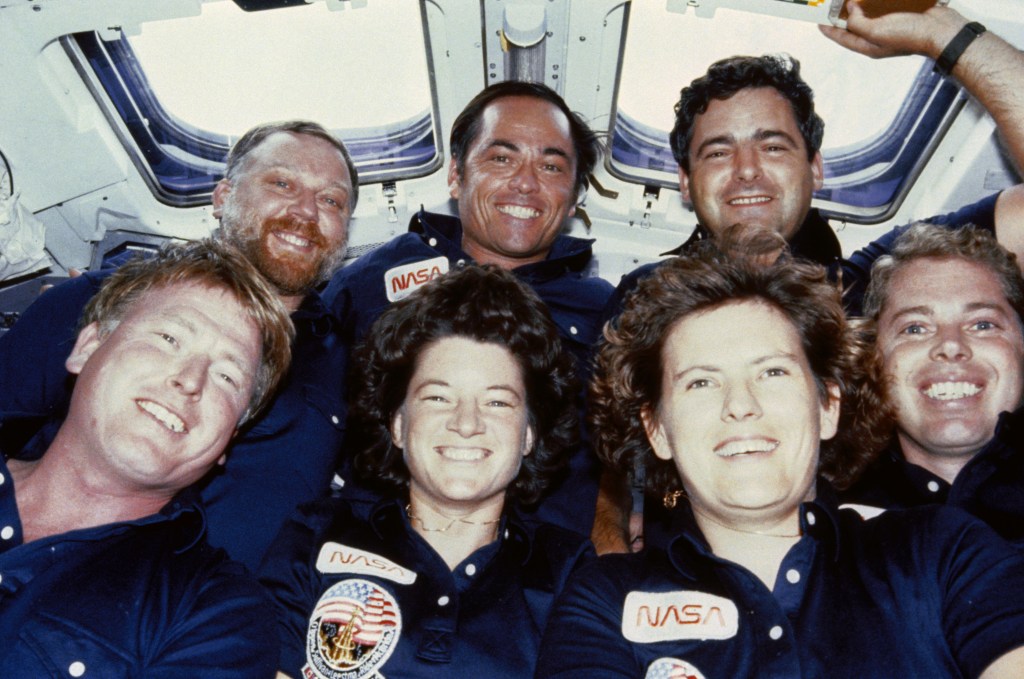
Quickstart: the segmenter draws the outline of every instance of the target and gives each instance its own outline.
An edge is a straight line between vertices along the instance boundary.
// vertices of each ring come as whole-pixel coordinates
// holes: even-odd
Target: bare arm
[[[952,74],[985,108],[992,117],[1011,161],[1019,173],[1024,172],[1024,89],[1019,84],[1024,81],[1024,53],[989,31],[979,36],[967,47],[954,66]],[[831,27],[820,27],[826,36],[846,48],[873,58],[915,54],[936,60],[948,44],[969,21],[950,7],[934,7],[922,13],[898,12],[871,19],[866,17],[858,4],[851,1],[847,30]],[[1019,184],[1004,191],[997,200],[995,218],[997,240],[1024,261],[1024,185]]]
[[[974,40],[955,63],[952,74],[985,108],[994,120],[1007,150],[1017,170],[1024,170],[1024,88],[1019,87],[1024,77],[1024,54],[989,30]],[[820,27],[826,36],[846,48],[873,58],[915,54],[936,60],[947,45],[969,21],[950,7],[934,7],[922,13],[896,12],[871,19],[866,17],[858,4],[852,1],[849,6],[848,28]]]
[[[987,668],[981,675],[979,679],[1017,679],[1024,676],[1024,647],[1021,647],[1007,653],[1000,657]]]
[[[605,469],[602,474],[596,507],[594,524],[592,530],[591,538],[598,555],[613,553],[626,553],[630,551],[627,536],[627,526],[631,503],[629,490],[624,479]]]

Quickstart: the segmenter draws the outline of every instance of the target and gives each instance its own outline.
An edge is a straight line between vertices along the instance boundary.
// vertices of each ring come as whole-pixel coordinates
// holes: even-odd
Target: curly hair
[[[796,328],[821,398],[827,398],[829,385],[838,385],[841,397],[840,421],[837,436],[822,443],[818,472],[840,489],[850,485],[888,440],[890,412],[883,406],[882,383],[877,372],[864,372],[857,358],[864,342],[846,320],[837,288],[828,281],[823,267],[784,256],[767,266],[758,258],[741,257],[735,248],[720,248],[704,242],[690,254],[667,261],[646,278],[630,296],[616,326],[605,326],[606,342],[600,351],[590,393],[590,420],[599,457],[609,466],[626,474],[637,465],[644,466],[646,491],[656,496],[682,488],[675,462],[657,459],[646,435],[641,413],[655,411],[660,404],[664,348],[667,337],[679,321],[691,315],[736,302],[758,301],[780,311]]]
[[[544,84],[520,81],[503,81],[487,87],[473,98],[456,118],[451,128],[449,145],[451,156],[455,161],[459,178],[463,177],[465,162],[470,148],[480,132],[483,113],[487,106],[497,100],[509,97],[531,97],[554,104],[568,119],[571,137],[576,156],[575,194],[578,199],[587,188],[587,177],[593,170],[601,154],[601,142],[581,116],[573,112],[559,94]]]
[[[518,475],[509,488],[508,498],[527,505],[537,502],[556,475],[565,468],[570,447],[577,443],[578,425],[573,359],[564,350],[555,325],[544,303],[511,273],[491,265],[467,265],[435,279],[387,310],[376,322],[356,353],[352,403],[354,420],[366,440],[354,457],[354,470],[368,482],[401,492],[409,483],[409,472],[400,449],[393,445],[390,430],[392,420],[404,402],[421,353],[432,343],[447,337],[460,337],[503,346],[516,358],[523,376],[529,422],[536,440],[531,454],[524,458]]]
[[[83,327],[95,322],[104,337],[114,330],[135,304],[144,303],[146,295],[152,290],[169,286],[192,284],[228,290],[247,311],[259,330],[262,342],[260,363],[248,409],[242,416],[240,424],[250,419],[268,403],[277,385],[287,371],[291,360],[291,342],[294,336],[294,326],[281,301],[250,262],[232,247],[216,239],[203,239],[184,243],[168,242],[153,257],[138,257],[124,264],[108,277],[84,309],[79,325]]]
[[[970,225],[955,229],[921,222],[909,226],[896,240],[890,253],[880,258],[874,263],[863,303],[863,312],[866,317],[876,322],[888,300],[891,284],[897,272],[915,260],[923,258],[942,259],[959,259],[977,264],[991,271],[1000,283],[1008,303],[1015,311],[1020,321],[1024,324],[1024,278],[1015,255],[997,242],[994,234]]]
[[[821,146],[824,130],[824,122],[814,109],[813,92],[809,85],[801,78],[799,61],[787,55],[766,55],[758,57],[736,56],[720,60],[711,65],[706,73],[681,90],[680,98],[675,107],[676,116],[674,126],[670,133],[670,142],[674,158],[685,172],[690,173],[689,153],[696,117],[706,112],[712,100],[727,100],[740,91],[749,88],[772,87],[790,102],[796,122],[806,146],[809,161],[813,160]]]

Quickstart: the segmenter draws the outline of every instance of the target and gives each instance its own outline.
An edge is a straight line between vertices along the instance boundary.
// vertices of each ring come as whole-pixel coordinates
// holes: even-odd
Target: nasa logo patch
[[[384,274],[384,280],[387,299],[391,302],[395,302],[404,298],[420,287],[434,278],[448,272],[449,264],[447,257],[441,256],[394,267]]]
[[[621,627],[623,636],[630,641],[644,643],[690,639],[727,639],[737,635],[739,619],[738,610],[733,601],[704,592],[683,590],[666,592],[629,592],[624,603]]]
[[[696,668],[688,662],[676,658],[664,657],[656,660],[650,665],[644,679],[705,679],[704,675]]]
[[[307,664],[302,668],[305,679],[358,679],[381,676],[376,672],[389,658],[399,638],[402,624],[400,610],[393,596],[380,585],[363,579],[353,578],[335,583],[322,595],[311,616],[307,630]]]
[[[351,573],[365,575],[373,575],[392,580],[401,584],[411,585],[415,582],[417,574],[380,555],[335,542],[328,541],[322,546],[318,556],[316,567],[322,573],[329,574]]]

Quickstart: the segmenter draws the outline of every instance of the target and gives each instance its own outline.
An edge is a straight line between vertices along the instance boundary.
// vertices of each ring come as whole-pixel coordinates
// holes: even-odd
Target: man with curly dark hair
[[[986,521],[1005,537],[1015,541],[1024,540],[1024,414],[1020,410],[1024,388],[1024,282],[1016,257],[998,244],[988,232],[969,228],[953,231],[918,223],[899,238],[891,254],[876,261],[865,300],[867,328],[876,350],[866,358],[881,362],[890,384],[890,398],[898,416],[892,443],[859,482],[842,497],[849,502],[883,509],[945,503],[960,507]]]
[[[278,601],[282,649],[280,669],[291,676],[334,676],[358,668],[360,676],[532,677],[547,612],[570,571],[592,552],[585,537],[553,525],[528,523],[518,514],[520,506],[538,503],[566,459],[578,431],[571,357],[563,351],[556,327],[542,301],[512,274],[497,267],[471,265],[434,280],[386,311],[374,325],[364,346],[357,352],[353,424],[365,434],[366,446],[355,455],[356,472],[382,489],[382,497],[362,519],[340,495],[303,509],[282,531],[263,566],[263,580]]]
[[[795,256],[827,266],[831,279],[844,287],[844,305],[850,315],[858,315],[872,263],[891,249],[893,240],[907,227],[898,227],[844,260],[836,234],[812,203],[813,193],[823,186],[824,170],[821,151],[824,123],[815,111],[812,90],[801,76],[799,62],[785,55],[734,56],[719,61],[681,91],[670,141],[678,165],[681,196],[694,210],[698,223],[688,241],[665,255],[684,255],[699,241],[719,238],[729,227],[759,228],[781,234]],[[1018,168],[1024,167],[1024,96],[1016,84],[1024,75],[1024,54],[989,31],[975,36],[949,72],[984,105],[995,121],[1011,157]],[[923,13],[899,12],[869,19],[857,3],[850,2],[848,30],[827,27],[824,34],[845,47],[873,57],[918,54],[937,59],[953,38],[975,26],[950,7],[934,7]],[[1009,249],[1024,253],[1024,186],[1018,185],[949,214],[927,220],[953,229],[971,223],[994,232]],[[596,538],[599,552],[626,549],[620,513],[622,497],[599,514]],[[623,277],[605,309],[605,319],[613,319],[621,310],[624,298],[660,263],[645,264]],[[606,478],[601,488],[611,497],[624,495],[614,479]]]
[[[718,61],[681,91],[670,139],[673,155],[679,165],[679,184],[683,200],[694,209],[698,224],[690,238],[680,247],[666,254],[683,254],[697,241],[718,236],[725,228],[737,224],[774,231],[785,237],[793,253],[828,267],[831,276],[846,288],[844,304],[850,313],[857,316],[872,262],[891,248],[893,239],[906,227],[899,227],[844,260],[839,241],[828,222],[812,206],[813,193],[823,187],[824,171],[821,148],[825,124],[815,111],[813,91],[801,77],[799,62],[787,55],[734,56]],[[916,54],[939,60],[946,45],[965,34],[974,35],[956,62],[945,69],[986,108],[995,121],[1011,159],[1018,168],[1024,168],[1024,98],[1016,84],[1024,75],[1024,54],[977,23],[971,23],[950,7],[934,7],[922,13],[898,12],[869,19],[857,3],[849,3],[848,29],[824,28],[826,36],[852,50],[874,57]],[[954,228],[969,223],[993,231],[1011,251],[1024,252],[1024,187],[1019,184],[950,214],[932,217],[928,221]],[[621,299],[658,263],[643,266],[625,277],[609,304],[608,316],[621,309]],[[982,33],[970,33],[977,26]]]
[[[855,360],[856,337],[844,314],[838,292],[818,265],[780,261],[770,267],[699,248],[689,257],[669,261],[641,283],[600,352],[595,372],[591,413],[599,453],[608,462],[631,468],[638,457],[645,462],[649,487],[677,506],[678,526],[670,541],[641,553],[607,555],[575,572],[552,613],[544,638],[536,677],[842,677],[1020,677],[1024,664],[1024,556],[977,519],[947,506],[888,513],[865,522],[855,511],[840,509],[831,487],[848,482],[880,443],[877,380]]]

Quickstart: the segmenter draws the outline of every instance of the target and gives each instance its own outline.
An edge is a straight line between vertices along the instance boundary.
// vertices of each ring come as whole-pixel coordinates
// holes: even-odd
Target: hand
[[[945,47],[968,21],[961,15],[948,7],[933,7],[923,12],[894,12],[873,18],[868,18],[857,0],[851,0],[847,3],[848,17],[846,30],[831,26],[818,26],[825,36],[846,48],[872,58],[881,58],[914,54],[936,59]]]
[[[629,520],[629,535],[630,539],[629,548],[629,552],[638,552],[642,550],[644,546],[643,521],[643,516],[641,512],[631,512]]]
[[[68,271],[68,278],[75,278],[82,275],[82,271],[75,268],[70,268]],[[40,286],[39,294],[41,294],[55,286],[52,284],[45,284]]]

